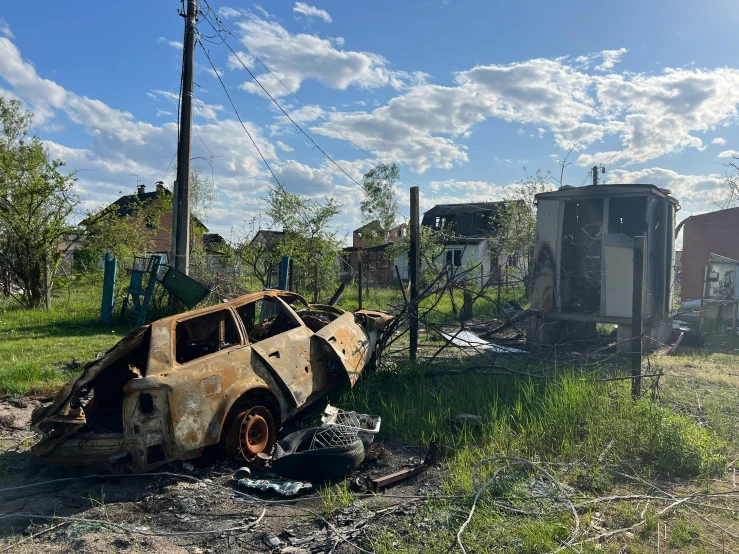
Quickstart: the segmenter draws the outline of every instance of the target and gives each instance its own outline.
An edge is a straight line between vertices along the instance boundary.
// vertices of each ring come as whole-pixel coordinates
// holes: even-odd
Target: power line
[[[349,179],[366,192],[366,188],[353,177],[342,167],[302,128],[267,90],[248,67],[244,63],[225,39],[222,43],[229,49],[251,77],[277,107],[300,132],[335,166]],[[217,33],[218,31],[206,15],[200,12]],[[396,214],[403,218],[407,219],[409,218],[395,209]],[[208,57],[210,64],[214,67],[212,61]],[[219,75],[217,75],[222,85],[223,83]],[[202,48],[205,49],[201,41],[199,40]],[[208,4],[209,11],[213,11],[212,10]],[[229,99],[233,105],[230,95]]]
[[[272,176],[279,186],[281,186],[281,184],[264,156],[260,150],[251,134],[249,132],[240,116],[236,107],[229,93],[209,55],[200,38],[198,33],[197,39],[209,62],[224,91],[227,96],[236,115],[242,127],[251,141],[264,163],[267,167]]]
[[[246,47],[215,14],[214,17],[221,31],[229,35],[258,63],[271,75],[295,98],[312,112],[315,116],[323,121],[326,125],[356,148],[372,158],[382,163],[382,159],[362,147],[348,137],[331,124],[332,123],[317,112],[291,89],[263,62]],[[226,39],[222,39],[223,43],[228,47],[242,66],[249,72],[252,77],[260,86],[264,91],[264,88],[261,84],[246,66],[235,51],[231,48]],[[208,13],[201,12],[205,20],[209,23],[217,34],[219,31],[207,15],[211,12],[215,13],[206,0],[204,1],[208,9]],[[400,178],[414,185],[421,186],[417,183],[399,173]],[[265,92],[272,98],[266,90]]]

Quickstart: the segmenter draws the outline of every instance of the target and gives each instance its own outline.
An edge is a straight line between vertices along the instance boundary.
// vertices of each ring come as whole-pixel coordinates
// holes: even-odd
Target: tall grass
[[[437,439],[446,455],[442,492],[447,495],[466,495],[468,499],[475,493],[472,477],[472,468],[487,457],[514,456],[555,464],[549,470],[582,494],[600,496],[614,485],[613,475],[604,468],[619,468],[628,473],[694,478],[722,473],[726,465],[726,443],[704,427],[698,427],[693,420],[646,400],[632,400],[627,382],[600,382],[593,377],[566,370],[537,381],[518,377],[461,374],[440,377],[428,376],[425,367],[407,365],[396,369],[363,376],[362,381],[336,402],[341,407],[382,416],[381,438],[423,445]],[[470,552],[552,552],[569,536],[574,522],[567,512],[538,516],[513,516],[496,508],[483,494],[473,520],[465,532],[465,544]],[[448,552],[469,509],[469,500],[440,500],[429,503],[426,511],[407,521],[407,528],[378,529],[371,543],[376,552]],[[530,496],[531,477],[509,483],[513,489],[492,491],[496,494]],[[451,419],[457,414],[477,415],[483,422],[456,423]],[[480,467],[478,484],[484,482],[496,467]]]
[[[516,377],[497,377],[474,374],[432,377],[421,366],[405,366],[393,372],[387,371],[366,376],[358,386],[346,393],[340,404],[361,412],[381,414],[383,435],[414,444],[426,444],[433,438],[447,447],[464,489],[470,490],[464,476],[476,461],[487,456],[512,455],[551,461],[567,461],[647,467],[666,476],[693,477],[721,472],[725,465],[725,443],[707,429],[696,426],[692,420],[646,400],[632,401],[627,383],[607,383],[573,372],[562,372],[544,379],[533,380]],[[471,420],[460,424],[451,420],[458,414],[470,414],[482,419],[482,426]]]
[[[403,296],[400,287],[397,283],[380,286],[372,286],[367,290],[363,290],[363,308],[368,309],[388,310],[391,306],[397,306],[403,304]],[[435,305],[435,309],[426,316],[429,322],[439,324],[457,322],[459,317],[454,313],[451,296],[447,291],[438,302],[435,295],[422,301],[420,305],[421,314]],[[488,319],[494,317],[497,313],[497,289],[493,287],[486,290],[484,296],[477,299],[473,306],[473,316],[482,319]],[[358,286],[356,282],[346,290],[339,303],[342,308],[352,311],[358,309]],[[511,287],[501,287],[501,304],[514,300],[525,303],[525,290],[521,287]],[[464,299],[464,291],[460,289],[454,289],[454,298],[457,310],[461,309]],[[471,289],[474,296],[479,288],[473,285]]]

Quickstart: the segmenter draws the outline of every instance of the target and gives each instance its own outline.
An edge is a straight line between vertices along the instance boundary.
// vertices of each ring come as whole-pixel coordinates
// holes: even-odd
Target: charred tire
[[[264,464],[275,443],[276,429],[272,411],[259,400],[242,402],[233,407],[226,420],[220,443],[222,455],[227,459],[236,459],[244,461],[250,465],[258,467]]]
[[[308,450],[314,436],[318,429],[314,427],[298,431],[289,435],[277,444],[272,464],[273,469],[283,477],[317,482],[341,479],[360,465],[364,459],[364,446],[358,438],[351,444],[347,446]]]

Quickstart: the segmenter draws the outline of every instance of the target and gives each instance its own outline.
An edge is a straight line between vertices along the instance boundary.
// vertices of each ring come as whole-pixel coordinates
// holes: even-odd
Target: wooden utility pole
[[[185,274],[189,273],[190,219],[190,169],[191,147],[192,109],[194,78],[194,54],[197,6],[197,0],[187,0],[187,11],[185,15],[185,38],[183,51],[182,92],[177,158],[177,178],[175,188],[175,197],[177,206],[173,213],[177,218],[177,222],[173,226],[173,234],[175,254],[174,266]]]
[[[417,355],[418,335],[418,307],[417,302],[419,292],[420,254],[419,197],[419,187],[415,186],[410,188],[410,247],[409,258],[410,296],[409,315],[410,319],[409,334],[410,341],[409,352],[409,356],[410,360],[416,360]]]
[[[632,396],[637,399],[640,395],[641,381],[642,350],[643,338],[642,340],[643,312],[643,286],[644,264],[645,236],[634,237],[633,258],[633,285],[632,308],[632,357],[631,362],[632,384]]]

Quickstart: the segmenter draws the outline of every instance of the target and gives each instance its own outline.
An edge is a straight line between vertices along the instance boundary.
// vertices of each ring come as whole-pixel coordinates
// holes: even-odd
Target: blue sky
[[[713,209],[712,201],[720,194],[726,163],[739,144],[736,125],[739,100],[739,72],[733,40],[739,17],[728,0],[716,0],[698,8],[685,0],[642,2],[498,2],[442,0],[350,2],[326,1],[253,3],[236,0],[209,3],[237,38],[312,109],[305,108],[231,37],[229,43],[278,101],[340,166],[357,180],[376,160],[399,163],[403,177],[420,185],[424,209],[438,202],[499,199],[527,170],[559,173],[557,162],[577,143],[564,176],[566,184],[581,185],[593,163],[605,164],[607,182],[647,182],[670,188],[682,203],[681,216]],[[0,93],[20,98],[35,112],[34,129],[53,153],[79,172],[78,192],[86,209],[114,200],[120,191],[132,192],[138,179],[149,186],[161,179],[172,185],[171,163],[176,147],[176,119],[183,27],[178,0],[117,3],[82,0],[60,9],[43,2],[15,2],[4,6],[0,28]],[[337,222],[343,233],[358,225],[361,190],[305,139],[261,92],[223,44],[204,43],[244,121],[280,181],[291,191],[310,196],[335,196],[344,206]],[[196,49],[196,108],[193,157],[211,157],[217,196],[207,222],[211,229],[228,235],[265,208],[261,199],[272,178],[238,121],[201,48]],[[407,213],[408,181],[400,182],[397,190],[403,213]],[[207,21],[198,26],[203,35],[213,35]],[[361,151],[335,133],[332,126],[361,147]],[[204,173],[211,174],[211,165],[196,158]]]

